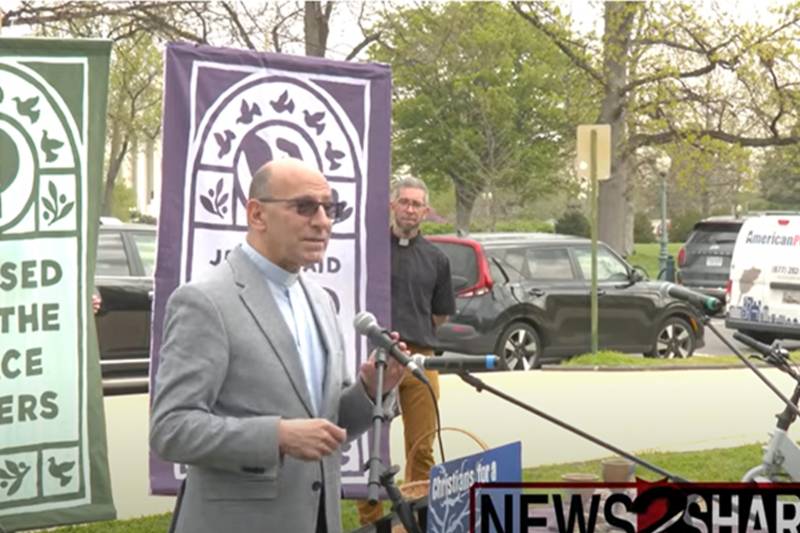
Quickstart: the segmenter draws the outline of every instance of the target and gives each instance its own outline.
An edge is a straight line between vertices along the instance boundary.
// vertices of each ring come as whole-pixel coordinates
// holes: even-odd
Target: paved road
[[[705,334],[705,347],[698,349],[698,354],[717,355],[728,355],[732,354],[731,349],[726,346],[709,327],[706,327]],[[720,332],[727,341],[732,343],[736,347],[741,350],[744,348],[740,343],[734,340],[732,336],[735,330],[728,330],[724,324],[724,319],[718,318],[711,319],[711,326]]]
[[[731,349],[726,346],[708,326],[705,332],[705,346],[697,351],[698,354],[717,355],[732,355]],[[730,330],[724,327],[724,319],[720,318],[711,319],[711,325],[716,329],[731,343],[744,354],[752,353],[747,347],[732,338],[732,336],[735,330]],[[800,342],[796,341],[787,341],[782,343],[787,349],[792,350],[800,349]]]

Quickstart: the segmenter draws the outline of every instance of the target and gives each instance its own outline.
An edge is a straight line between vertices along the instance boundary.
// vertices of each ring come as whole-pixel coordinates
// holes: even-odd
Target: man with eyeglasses
[[[410,352],[431,356],[434,352],[432,347],[436,344],[435,329],[456,311],[448,257],[420,234],[420,225],[428,213],[428,188],[422,180],[412,177],[396,180],[392,187],[390,207],[392,217],[391,238],[392,269],[391,274],[392,326],[407,345]],[[434,463],[433,446],[436,419],[434,401],[425,385],[407,370],[398,390],[403,422],[406,461],[411,463],[411,478],[403,482],[426,480]],[[377,521],[384,512],[381,504],[371,505],[366,499],[357,502],[361,525]],[[438,372],[425,370],[437,401],[439,397]],[[420,441],[413,457],[408,457],[412,446]]]
[[[248,229],[245,242],[233,249],[226,260],[203,278],[177,288],[168,302],[151,418],[150,446],[165,460],[188,464],[188,472],[173,518],[172,530],[180,533],[341,532],[340,507],[341,446],[369,428],[377,385],[374,358],[360,366],[358,379],[351,382],[346,366],[344,341],[331,298],[325,290],[303,275],[301,268],[323,260],[334,220],[341,214],[342,205],[332,201],[332,190],[322,174],[299,160],[279,160],[264,165],[253,178],[246,207]],[[392,390],[403,376],[403,367],[392,359],[388,364],[382,393]]]

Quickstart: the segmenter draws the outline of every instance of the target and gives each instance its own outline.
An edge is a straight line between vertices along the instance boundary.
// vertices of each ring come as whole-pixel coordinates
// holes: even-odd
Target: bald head
[[[292,181],[299,177],[326,182],[325,178],[317,169],[298,159],[288,158],[271,161],[261,166],[253,176],[248,193],[248,199],[254,199],[268,197],[275,193],[276,188],[283,189],[287,181]]]
[[[246,239],[253,248],[275,264],[290,272],[297,272],[300,268],[322,261],[330,235],[333,221],[322,206],[331,205],[333,194],[325,176],[315,168],[297,159],[283,159],[270,162],[263,166],[255,173],[250,187],[247,205],[248,234]]]

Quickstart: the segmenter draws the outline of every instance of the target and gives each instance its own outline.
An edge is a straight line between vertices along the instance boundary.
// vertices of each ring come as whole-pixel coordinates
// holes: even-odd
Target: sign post
[[[577,131],[577,156],[576,165],[578,176],[582,178],[588,178],[590,182],[591,228],[591,344],[592,353],[596,354],[598,350],[598,305],[597,270],[598,181],[610,179],[610,143],[611,125],[603,124],[601,125],[579,125]]]

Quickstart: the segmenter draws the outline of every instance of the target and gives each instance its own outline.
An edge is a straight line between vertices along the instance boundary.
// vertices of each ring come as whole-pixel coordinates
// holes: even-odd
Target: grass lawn
[[[669,472],[693,481],[738,481],[746,471],[760,462],[762,444],[752,444],[739,447],[707,450],[696,452],[645,452],[637,454],[643,459]],[[136,519],[108,522],[54,529],[50,533],[164,533],[168,527],[170,515],[164,514]],[[601,459],[590,461],[547,465],[523,469],[523,481],[560,481],[562,474],[580,472],[601,475]],[[352,501],[344,501],[342,505],[343,531],[350,531],[358,527],[356,510]],[[637,476],[651,480],[659,479],[661,476],[638,467]]]
[[[730,366],[745,367],[744,363],[735,355],[713,356],[695,356],[681,359],[645,358],[638,355],[607,351],[600,351],[595,355],[585,354],[570,358],[558,365],[562,367],[593,367],[597,368],[644,367],[675,367],[708,366]],[[789,355],[795,363],[800,362],[800,352],[796,351]],[[749,359],[757,366],[769,367],[771,366],[754,359]]]
[[[641,244],[635,244],[633,253],[627,257],[627,261],[631,264],[643,267],[648,272],[650,279],[656,280],[660,269],[659,264],[660,243],[651,243]],[[676,262],[678,252],[683,243],[668,243],[668,253],[674,257]]]

